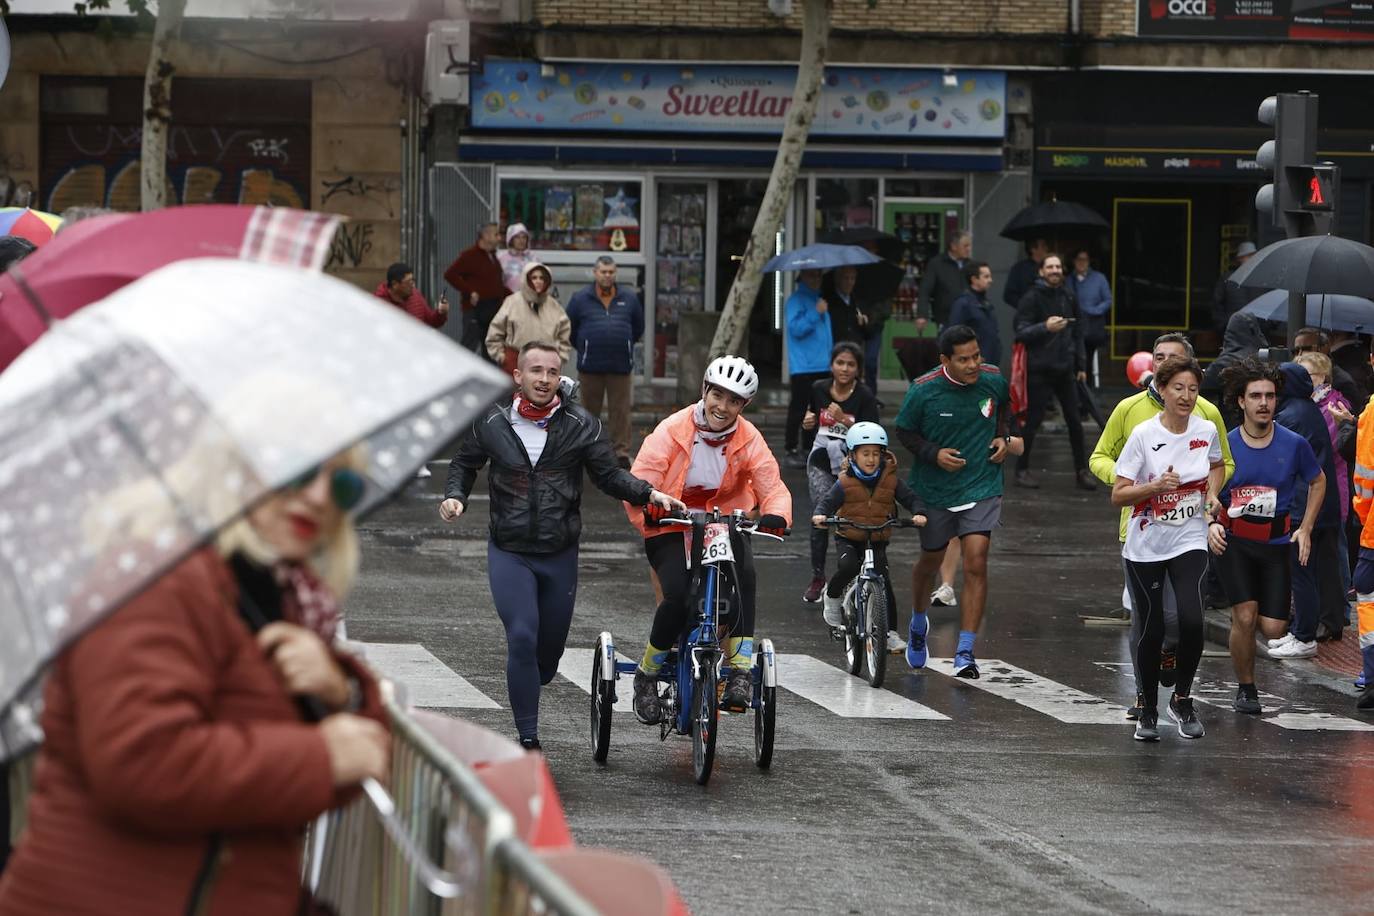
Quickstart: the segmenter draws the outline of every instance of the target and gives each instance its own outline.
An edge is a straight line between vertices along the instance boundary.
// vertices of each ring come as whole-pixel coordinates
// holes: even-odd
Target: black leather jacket
[[[599,489],[611,496],[638,505],[647,504],[652,487],[619,467],[613,447],[604,432],[602,422],[577,404],[566,401],[549,420],[547,442],[537,464],[531,468],[525,448],[510,423],[510,400],[495,406],[474,423],[451,462],[444,495],[466,503],[479,471],[489,460],[490,536],[498,548],[517,553],[550,554],[576,543],[581,533],[580,506],[584,468]]]

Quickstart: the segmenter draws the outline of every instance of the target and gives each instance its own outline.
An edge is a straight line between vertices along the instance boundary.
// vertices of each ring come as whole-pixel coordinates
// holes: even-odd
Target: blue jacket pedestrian
[[[984,364],[1001,365],[1001,348],[998,318],[991,303],[987,299],[985,294],[968,289],[952,302],[948,325],[966,325],[975,332]]]
[[[1110,286],[1105,276],[1099,271],[1089,268],[1082,277],[1075,271],[1069,274],[1069,285],[1076,297],[1081,315],[1085,316],[1100,317],[1104,316],[1110,311],[1112,299]]]
[[[644,331],[644,308],[639,298],[633,290],[615,285],[604,291],[594,282],[573,294],[565,309],[571,325],[571,337],[579,372],[624,375],[632,373],[634,344],[642,339]]]
[[[790,375],[822,373],[829,371],[831,351],[833,344],[830,315],[818,311],[816,306],[821,297],[817,288],[807,284],[807,271],[803,275],[795,290],[786,301],[785,312],[788,366]]]

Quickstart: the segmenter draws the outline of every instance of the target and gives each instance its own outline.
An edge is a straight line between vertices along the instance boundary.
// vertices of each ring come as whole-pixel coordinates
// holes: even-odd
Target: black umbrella
[[[877,255],[889,261],[899,262],[903,253],[902,241],[895,236],[872,227],[858,227],[831,231],[823,236],[820,241],[833,244],[866,246],[870,243],[874,243]]]
[[[1263,248],[1232,274],[1230,280],[1242,286],[1284,290],[1291,292],[1311,294],[1335,294],[1374,298],[1374,248],[1360,243],[1334,236],[1324,235],[1283,240]]]
[[[1110,228],[1108,222],[1096,212],[1083,205],[1066,201],[1050,200],[1027,207],[1016,214],[1001,231],[1001,236],[1018,241],[1028,241],[1035,238],[1042,238],[1077,232],[1094,232]]]

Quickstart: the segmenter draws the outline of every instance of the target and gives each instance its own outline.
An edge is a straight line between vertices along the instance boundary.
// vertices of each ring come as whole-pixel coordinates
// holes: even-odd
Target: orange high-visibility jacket
[[[782,480],[777,462],[763,437],[753,424],[741,416],[736,432],[725,445],[726,468],[712,505],[727,513],[737,509],[781,516],[790,527],[792,520],[792,496]],[[630,473],[676,499],[681,497],[690,462],[691,451],[696,432],[693,416],[694,404],[664,419],[640,447]],[[644,525],[643,507],[626,504],[627,517],[646,539],[675,531]]]
[[[1370,398],[1358,420],[1356,462],[1354,470],[1352,500],[1355,511],[1362,524],[1360,547],[1374,548],[1374,513],[1369,512],[1374,503],[1374,397]]]

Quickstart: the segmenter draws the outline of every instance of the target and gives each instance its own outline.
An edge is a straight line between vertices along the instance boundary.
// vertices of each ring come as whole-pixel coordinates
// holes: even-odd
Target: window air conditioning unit
[[[426,103],[430,106],[444,104],[467,105],[469,101],[470,32],[468,22],[453,20],[438,20],[430,23],[426,39],[423,93]]]

